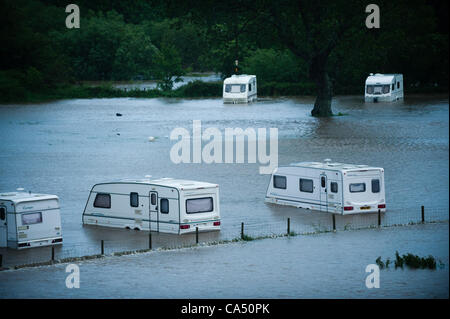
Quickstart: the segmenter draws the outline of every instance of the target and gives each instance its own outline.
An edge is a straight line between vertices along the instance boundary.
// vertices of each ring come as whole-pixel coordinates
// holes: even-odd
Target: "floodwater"
[[[182,127],[192,132],[192,120],[201,120],[202,128],[215,127],[224,133],[225,128],[268,128],[278,128],[278,158],[279,166],[301,161],[321,161],[327,158],[340,162],[379,166],[385,168],[387,211],[383,218],[383,224],[403,224],[420,219],[420,206],[424,204],[427,220],[448,220],[449,188],[449,127],[448,96],[429,96],[412,96],[395,103],[364,103],[362,96],[343,96],[334,98],[333,111],[345,115],[324,119],[310,117],[313,101],[310,97],[263,99],[251,105],[224,105],[221,99],[136,99],[132,98],[63,100],[50,103],[0,106],[0,192],[6,192],[21,187],[34,192],[56,194],[60,196],[64,245],[56,249],[57,257],[77,256],[99,252],[100,239],[106,241],[106,251],[148,247],[148,233],[82,226],[81,217],[91,187],[96,183],[127,178],[142,178],[146,175],[191,179],[220,184],[222,228],[220,232],[200,234],[203,241],[235,238],[239,236],[241,222],[246,223],[246,230],[260,234],[285,232],[286,218],[291,217],[291,229],[300,231],[330,226],[330,215],[293,208],[264,204],[264,198],[270,175],[259,175],[260,164],[173,164],[168,153],[175,143],[168,138],[174,128]],[[8,249],[0,249],[5,266],[49,259],[48,247],[16,252]],[[161,234],[154,234],[153,242],[157,247],[192,243],[195,237]],[[336,217],[337,228],[352,224],[359,226],[376,222],[377,215]],[[156,137],[155,142],[149,142],[148,136]],[[361,235],[358,241],[365,241],[365,235]]]
[[[241,242],[217,246],[201,247],[169,251],[162,251],[118,257],[110,257],[78,263],[80,279],[79,288],[66,289],[67,264],[0,272],[0,296],[10,298],[238,298],[449,298],[449,246],[448,223],[397,227],[378,230],[361,230],[286,238],[268,239],[251,242]],[[379,288],[366,288],[366,279],[370,274],[366,270],[367,265],[374,264],[377,257],[394,260],[396,249],[401,255],[411,252],[423,256],[434,255],[438,264],[437,270],[422,269],[396,268],[391,264],[388,269],[380,269]]]

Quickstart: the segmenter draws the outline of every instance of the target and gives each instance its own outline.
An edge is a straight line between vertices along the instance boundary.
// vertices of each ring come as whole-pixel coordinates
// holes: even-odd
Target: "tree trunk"
[[[313,59],[311,66],[310,76],[316,85],[317,95],[313,110],[311,112],[312,116],[321,117],[327,117],[333,115],[331,107],[332,97],[332,84],[327,73],[326,69],[326,65],[327,57],[318,57]]]

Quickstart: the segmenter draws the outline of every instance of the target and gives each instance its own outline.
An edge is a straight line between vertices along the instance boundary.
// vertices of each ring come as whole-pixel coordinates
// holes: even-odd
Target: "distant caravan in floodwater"
[[[365,102],[390,102],[399,100],[404,98],[403,81],[403,74],[379,74],[381,73],[373,74],[371,73],[367,78],[365,84]]]
[[[223,102],[226,103],[238,104],[243,103],[243,104],[255,101],[257,100],[257,90],[256,75],[233,75],[230,77],[225,79],[223,87]]]
[[[166,178],[159,179],[125,180],[97,184],[92,187],[84,210],[82,219],[84,224],[118,228],[153,231],[179,234],[195,232],[197,227],[199,231],[220,230],[219,185],[210,183]]]
[[[12,192],[8,193],[0,193],[0,247],[7,247],[15,249],[21,249],[45,246],[61,245],[63,240],[61,226],[61,221],[59,200],[58,196],[49,194],[40,194],[28,192]]]
[[[370,167],[366,165],[358,165],[338,163],[333,163],[328,159],[323,162],[307,162],[295,163],[290,166],[276,168],[272,174],[266,194],[265,202],[291,206],[344,215],[349,214],[380,212],[386,212],[384,177],[384,168]]]

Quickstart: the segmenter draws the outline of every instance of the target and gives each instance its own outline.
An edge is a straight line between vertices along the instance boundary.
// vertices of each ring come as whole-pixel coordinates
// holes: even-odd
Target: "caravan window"
[[[111,198],[110,194],[106,194],[98,193],[95,198],[94,203],[94,207],[101,208],[111,208]]]
[[[349,185],[350,192],[353,193],[360,192],[364,192],[366,191],[366,187],[365,183],[353,183]]]
[[[241,93],[245,92],[246,88],[246,85],[244,84],[226,84],[225,87],[225,92],[230,93]]]
[[[6,218],[6,212],[5,208],[1,207],[3,208],[0,208],[0,220],[5,220]]]
[[[385,94],[389,93],[390,89],[390,85],[367,85],[367,89],[366,90],[367,94]]]
[[[251,83],[249,83],[248,86],[249,86],[248,91],[250,92],[252,89]]]
[[[155,192],[154,194],[153,192],[151,195],[151,205],[156,205],[156,200],[157,202],[156,196]]]
[[[392,85],[391,90],[393,91],[395,88],[395,84],[393,82]]]
[[[42,223],[42,213],[40,212],[36,212],[38,213],[34,213],[22,214],[21,219],[22,217],[22,225],[30,225],[35,224]]]
[[[201,213],[208,212],[212,212],[214,208],[213,207],[213,198],[211,197],[207,197],[205,198],[187,199],[186,202],[186,213],[188,214]]]
[[[300,183],[299,181],[300,187],[300,191],[303,192],[313,193],[313,188],[314,190],[313,184],[313,180],[309,179],[300,179]]]
[[[326,187],[326,179],[323,175],[321,178],[321,187],[324,188]]]
[[[378,179],[372,179],[371,184],[372,189],[372,193],[379,193],[380,191],[380,180]]]
[[[133,192],[131,193],[130,194],[130,206],[133,207],[138,207],[139,205],[139,197],[138,193],[134,192]]]
[[[338,193],[338,186],[337,182],[331,182],[330,187],[332,193]]]
[[[284,176],[274,175],[273,180],[273,187],[276,188],[282,189],[286,189],[286,177]]]
[[[397,89],[400,89],[400,82],[397,82]]]
[[[161,198],[160,203],[160,212],[164,214],[168,214],[169,212],[169,203],[168,199],[164,198]]]

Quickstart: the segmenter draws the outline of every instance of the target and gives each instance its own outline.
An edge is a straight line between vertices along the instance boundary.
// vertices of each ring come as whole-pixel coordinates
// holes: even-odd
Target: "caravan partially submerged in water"
[[[380,211],[385,213],[386,209],[384,181],[384,168],[359,165],[336,163],[327,160],[323,162],[307,162],[295,163],[287,167],[280,167],[274,170],[267,189],[265,202],[315,210],[325,212],[340,214],[368,213]]]
[[[219,185],[210,183],[166,178],[161,179],[125,180],[96,184],[92,188],[83,213],[83,224],[94,225],[109,227],[162,232],[179,234],[195,232],[197,227],[201,231],[220,230]]]
[[[388,102],[403,99],[404,95],[403,84],[403,74],[379,74],[381,73],[373,74],[371,73],[367,78],[365,84],[365,102],[382,102],[380,101]]]
[[[0,193],[0,247],[7,247],[17,249],[54,245],[62,244],[62,236],[59,200],[56,195],[40,194],[25,192]]]
[[[256,101],[257,97],[257,90],[256,75],[232,75],[232,76],[224,80],[223,91],[223,102],[236,104],[237,103],[247,103],[251,102]]]

